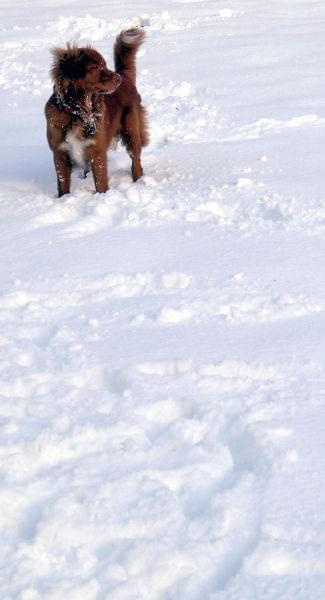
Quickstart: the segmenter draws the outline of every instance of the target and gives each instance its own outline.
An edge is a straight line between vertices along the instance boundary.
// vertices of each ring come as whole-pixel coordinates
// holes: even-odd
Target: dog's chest
[[[71,162],[75,165],[84,169],[85,169],[87,160],[87,149],[90,145],[94,144],[94,139],[85,137],[81,126],[76,126],[69,130],[66,136],[65,140],[61,145],[62,149],[68,152]]]

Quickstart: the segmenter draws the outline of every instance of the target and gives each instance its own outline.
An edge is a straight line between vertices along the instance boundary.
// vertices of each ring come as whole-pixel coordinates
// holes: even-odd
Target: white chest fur
[[[69,154],[72,163],[84,169],[86,168],[86,148],[95,142],[91,139],[85,139],[81,137],[81,133],[80,128],[74,128],[68,132],[64,143],[61,144],[61,149],[66,150]]]

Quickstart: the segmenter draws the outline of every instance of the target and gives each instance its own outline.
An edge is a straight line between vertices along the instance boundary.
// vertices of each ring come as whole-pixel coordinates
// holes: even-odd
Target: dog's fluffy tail
[[[114,47],[115,72],[125,75],[134,83],[136,79],[136,55],[139,48],[143,42],[145,37],[145,32],[137,27],[123,31],[117,36]]]

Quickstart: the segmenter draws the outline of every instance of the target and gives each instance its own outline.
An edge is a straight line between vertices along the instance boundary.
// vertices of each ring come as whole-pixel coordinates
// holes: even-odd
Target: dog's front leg
[[[70,159],[67,153],[60,151],[56,151],[58,152],[54,152],[54,163],[57,175],[58,196],[60,197],[70,192],[71,176],[71,172],[72,168]]]
[[[90,156],[90,164],[93,175],[95,186],[96,192],[102,193],[107,191],[109,187],[108,184],[108,174],[107,163],[106,152],[99,152],[98,150],[94,149]]]

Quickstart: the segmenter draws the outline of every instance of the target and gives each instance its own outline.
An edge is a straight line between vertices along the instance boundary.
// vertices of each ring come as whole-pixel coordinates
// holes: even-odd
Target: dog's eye
[[[92,71],[98,71],[100,68],[100,66],[96,64],[95,64],[91,66],[90,69]]]

